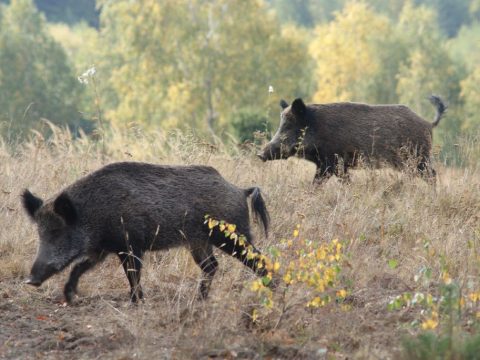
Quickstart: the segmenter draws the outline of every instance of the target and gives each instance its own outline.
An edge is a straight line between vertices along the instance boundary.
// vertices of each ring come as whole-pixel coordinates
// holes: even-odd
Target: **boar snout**
[[[256,155],[265,162],[266,161],[278,159],[282,158],[280,148],[278,145],[269,143],[262,151]]]
[[[31,277],[27,278],[24,283],[30,285],[37,287],[39,287],[41,285],[41,281],[37,279],[35,279]]]
[[[264,162],[267,161],[267,160],[263,153],[260,152],[255,155]]]
[[[45,264],[35,263],[33,267],[32,268],[30,276],[25,282],[27,284],[38,287],[39,286],[50,277],[58,271],[52,266],[48,264]]]

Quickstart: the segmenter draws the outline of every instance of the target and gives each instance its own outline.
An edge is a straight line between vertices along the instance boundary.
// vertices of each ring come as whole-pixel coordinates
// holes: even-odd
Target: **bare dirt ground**
[[[143,282],[148,296],[144,303],[132,305],[128,302],[127,282],[120,267],[113,258],[85,277],[81,284],[81,292],[72,306],[62,305],[61,279],[53,279],[39,289],[31,289],[17,278],[2,282],[0,309],[2,316],[2,329],[0,335],[0,358],[61,359],[65,358],[80,359],[206,358],[265,358],[316,359],[322,357],[323,351],[328,350],[338,358],[344,358],[353,353],[369,358],[377,353],[380,358],[393,355],[397,344],[392,339],[392,333],[402,333],[397,327],[413,318],[409,313],[386,312],[386,295],[396,295],[407,288],[397,278],[385,276],[381,279],[374,279],[368,288],[357,290],[351,298],[353,306],[351,311],[345,312],[333,307],[309,311],[300,308],[288,313],[278,329],[253,325],[248,312],[256,303],[247,289],[243,289],[243,279],[252,277],[227,257],[221,263],[225,271],[215,281],[210,300],[204,303],[195,300],[197,282],[194,265],[188,258],[188,254],[184,252],[170,255],[183,258],[185,274],[167,276],[150,264],[147,268],[151,277],[163,278]],[[232,281],[232,274],[225,272],[232,265],[238,282],[230,287],[224,285]],[[382,296],[373,295],[378,291]]]
[[[316,309],[305,307],[307,293],[293,287],[288,299],[289,311],[274,311],[252,322],[252,310],[263,308],[249,286],[255,277],[237,261],[217,252],[221,268],[215,277],[209,299],[203,302],[195,299],[200,273],[187,252],[181,249],[146,256],[142,282],[146,297],[146,301],[135,306],[129,303],[127,280],[117,259],[112,257],[84,276],[79,283],[79,294],[71,306],[62,306],[62,289],[69,269],[57,275],[37,289],[23,284],[35,256],[38,238],[35,228],[24,213],[18,197],[25,186],[43,197],[49,197],[79,177],[101,166],[101,157],[89,148],[90,144],[74,145],[60,138],[54,146],[49,147],[32,142],[15,156],[3,148],[0,153],[0,239],[0,359],[328,359],[393,359],[402,357],[401,338],[418,333],[419,328],[411,323],[422,318],[420,310],[408,309],[389,311],[386,306],[393,296],[425,289],[413,280],[419,269],[426,266],[432,269],[432,289],[446,263],[453,279],[478,283],[479,275],[478,257],[480,222],[480,177],[477,168],[451,169],[438,165],[439,178],[435,189],[419,179],[392,171],[356,170],[349,185],[332,179],[320,187],[311,185],[314,168],[303,160],[280,161],[263,164],[248,155],[233,155],[199,147],[170,144],[169,153],[153,143],[114,142],[105,161],[132,160],[176,164],[198,163],[213,165],[230,181],[241,186],[259,185],[263,190],[272,219],[271,236],[266,240],[257,225],[253,226],[258,247],[263,250],[290,236],[296,224],[301,222],[301,237],[323,243],[338,237],[345,245],[345,253],[340,280],[349,292],[343,307],[335,303]],[[394,267],[387,265],[392,258],[399,264]],[[282,288],[275,290],[275,298],[281,295]],[[427,241],[430,256],[424,250]]]

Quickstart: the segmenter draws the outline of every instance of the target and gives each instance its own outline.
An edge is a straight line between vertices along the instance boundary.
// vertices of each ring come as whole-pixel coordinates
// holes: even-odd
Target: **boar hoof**
[[[72,304],[73,299],[75,295],[75,290],[70,288],[64,290],[64,297],[65,303],[69,305]]]
[[[140,300],[143,300],[144,298],[143,292],[141,288],[140,287],[137,289],[131,289],[130,294],[130,299],[132,303],[136,303]]]

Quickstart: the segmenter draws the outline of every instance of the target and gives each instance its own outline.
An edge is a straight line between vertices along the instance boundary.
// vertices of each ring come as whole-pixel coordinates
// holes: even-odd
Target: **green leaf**
[[[261,279],[264,286],[268,286],[270,284],[271,280],[269,277],[265,276],[263,277],[261,278],[263,279]]]
[[[398,265],[398,261],[395,259],[390,259],[388,262],[388,266],[392,269],[396,269]]]
[[[269,248],[269,251],[272,256],[276,258],[280,255],[279,249],[275,247],[273,247],[273,246]]]

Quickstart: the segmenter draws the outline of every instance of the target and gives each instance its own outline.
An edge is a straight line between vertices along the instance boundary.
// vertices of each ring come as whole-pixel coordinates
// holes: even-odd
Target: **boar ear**
[[[69,226],[75,223],[77,219],[77,213],[73,203],[70,198],[66,193],[62,193],[55,199],[54,204],[54,212],[61,216]]]
[[[289,104],[283,99],[281,99],[279,103],[280,106],[283,110],[289,106]]]
[[[23,205],[25,209],[31,218],[33,219],[36,212],[42,205],[43,204],[43,200],[35,196],[27,189],[25,189],[22,195],[22,199]]]
[[[298,98],[294,100],[291,107],[292,109],[293,114],[297,117],[302,118],[305,116],[306,112],[307,109],[305,104],[301,98]]]

